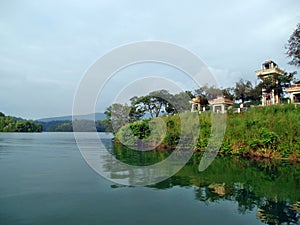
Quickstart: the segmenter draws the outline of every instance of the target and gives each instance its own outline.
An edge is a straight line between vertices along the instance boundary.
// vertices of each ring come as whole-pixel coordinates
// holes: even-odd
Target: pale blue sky
[[[265,59],[272,59],[282,68],[288,71],[293,71],[297,68],[288,65],[284,47],[290,35],[300,20],[300,0],[289,0],[215,1],[131,1],[35,1],[31,0],[25,1],[0,1],[0,111],[11,115],[34,119],[51,116],[68,115],[72,113],[73,97],[77,86],[84,73],[93,62],[111,49],[129,42],[147,40],[159,40],[178,44],[196,53],[210,68],[221,86],[233,86],[234,82],[242,78],[256,81],[254,70],[258,70]],[[178,76],[178,83],[186,81]],[[99,110],[107,106],[99,106]]]

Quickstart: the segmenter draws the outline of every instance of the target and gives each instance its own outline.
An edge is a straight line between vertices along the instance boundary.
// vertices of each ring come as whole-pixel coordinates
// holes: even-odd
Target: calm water
[[[206,171],[200,173],[197,168],[201,156],[196,154],[182,170],[172,177],[158,184],[148,187],[130,187],[118,185],[104,179],[94,172],[86,163],[81,156],[76,144],[72,133],[11,134],[7,133],[0,133],[0,225],[21,224],[97,224],[105,225],[136,224],[199,224],[300,224],[300,165],[283,162],[244,160],[236,158],[222,157],[217,158]],[[157,161],[169,154],[164,152],[140,152],[136,153],[124,148],[112,146],[112,152],[122,161],[133,164],[138,164],[142,161],[147,164]],[[110,144],[110,135],[101,134],[102,137]]]

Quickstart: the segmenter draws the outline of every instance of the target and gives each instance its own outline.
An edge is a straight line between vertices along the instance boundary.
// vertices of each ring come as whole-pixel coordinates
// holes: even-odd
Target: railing
[[[275,68],[263,69],[255,71],[255,72],[257,76],[269,73],[275,73],[284,74],[284,71],[276,67]]]

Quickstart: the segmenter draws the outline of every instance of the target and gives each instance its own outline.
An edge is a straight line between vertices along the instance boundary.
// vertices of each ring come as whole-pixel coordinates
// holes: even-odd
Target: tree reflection
[[[217,157],[207,170],[200,173],[197,168],[201,158],[201,154],[195,153],[187,165],[183,168],[175,175],[155,185],[149,186],[149,188],[162,189],[168,189],[175,186],[188,187],[194,187],[195,197],[198,200],[207,204],[214,202],[227,200],[236,202],[238,206],[237,209],[240,214],[244,214],[251,211],[257,211],[258,218],[263,222],[269,224],[300,224],[300,194],[299,190],[300,186],[300,165],[286,162],[246,159],[234,157]],[[158,151],[138,152],[119,146],[113,148],[113,154],[121,161],[134,165],[149,165],[160,161],[169,156],[170,152]],[[113,188],[121,187],[120,185]]]
[[[287,202],[266,201],[264,205],[260,206],[260,207],[257,212],[257,216],[259,217],[262,222],[273,225],[284,224],[299,224],[300,219],[299,212],[298,212],[292,208],[291,208]]]

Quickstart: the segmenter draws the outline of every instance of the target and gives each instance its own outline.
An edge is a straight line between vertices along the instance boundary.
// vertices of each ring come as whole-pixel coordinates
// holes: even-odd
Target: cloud
[[[1,3],[0,12],[0,39],[1,43],[0,54],[0,110],[10,114],[32,117],[70,114],[73,98],[77,85],[87,68],[99,57],[115,47],[132,41],[149,40],[161,40],[178,44],[194,52],[210,67],[222,86],[230,86],[240,78],[256,81],[254,71],[260,68],[261,63],[266,59],[273,59],[281,68],[294,71],[294,67],[287,65],[288,60],[285,55],[284,45],[295,27],[300,20],[300,1],[289,0],[276,2],[269,0],[263,1],[255,0],[246,2],[233,0],[225,1],[198,1],[188,0],[183,2],[165,1],[121,1],[117,2],[105,0],[99,1],[60,1],[59,3],[51,1],[7,1]],[[172,77],[176,83],[193,87],[184,76],[178,75]],[[121,87],[127,77],[123,77],[116,81],[115,87]],[[35,107],[32,99],[40,106]]]

